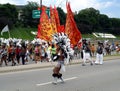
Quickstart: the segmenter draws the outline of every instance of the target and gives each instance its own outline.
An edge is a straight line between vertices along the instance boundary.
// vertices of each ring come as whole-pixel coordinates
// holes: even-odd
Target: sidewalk
[[[0,73],[2,73],[13,72],[26,70],[37,69],[43,68],[54,67],[54,65],[58,62],[52,62],[54,63],[49,62],[45,62],[41,63],[40,62],[36,64],[35,63],[33,64],[22,65],[16,66],[0,67]],[[116,59],[120,59],[120,58],[119,54],[118,56],[106,56],[104,57],[104,61],[112,60]],[[82,59],[74,59],[74,61],[73,59],[71,63],[70,61],[70,65],[76,64],[80,64],[82,61]],[[93,59],[95,62],[95,57]]]

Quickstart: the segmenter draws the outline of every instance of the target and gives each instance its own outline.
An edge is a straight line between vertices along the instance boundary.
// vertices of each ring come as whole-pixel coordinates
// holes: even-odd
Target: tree
[[[9,26],[9,28],[13,27],[13,24],[16,24],[16,22],[18,18],[18,14],[17,9],[15,5],[12,5],[8,3],[6,4],[4,4],[0,5],[0,28],[3,28],[7,23]],[[12,13],[11,14],[11,12],[12,12]]]
[[[32,16],[32,11],[37,9],[39,7],[38,3],[34,2],[28,2],[27,6],[26,4],[25,7],[23,9],[23,21],[24,25],[28,27],[28,26],[31,27],[36,27],[38,25],[39,21],[39,19],[33,19]]]
[[[93,8],[88,8],[84,9],[78,12],[77,17],[78,20],[79,18],[78,22],[80,26],[81,25],[87,26],[83,28],[84,31],[82,32],[87,33],[85,32],[91,33],[95,31],[96,30],[97,30],[98,25],[99,27],[98,17],[100,13],[99,10],[97,10]],[[88,32],[88,30],[89,30],[89,31]]]
[[[101,29],[102,32],[110,33],[111,31],[110,32],[112,25],[112,24],[108,16],[103,14],[100,14],[99,17],[99,23],[101,27],[102,31]]]
[[[120,19],[118,18],[112,18],[108,19],[110,20],[112,24],[111,33],[119,35],[120,33]]]
[[[63,10],[59,7],[57,7],[58,12],[60,20],[60,23],[61,25],[65,25],[66,19],[66,15]]]

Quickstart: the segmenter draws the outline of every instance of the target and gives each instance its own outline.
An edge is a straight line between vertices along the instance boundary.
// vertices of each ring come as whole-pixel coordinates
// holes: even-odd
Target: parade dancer
[[[92,56],[91,51],[89,46],[86,42],[86,40],[84,40],[83,45],[83,50],[82,51],[83,55],[82,53],[83,62],[82,66],[85,66],[86,65],[86,61],[89,60],[90,61],[90,65],[93,65],[93,60],[91,58]]]
[[[98,42],[98,45],[96,53],[96,59],[95,64],[103,64],[103,43]]]
[[[56,60],[57,57],[57,60],[58,61],[57,65],[54,67],[52,76],[54,77],[54,82],[52,83],[57,84],[57,79],[60,79],[62,83],[63,82],[64,82],[62,77],[62,73],[60,73],[61,68],[64,66],[64,61],[65,57],[64,50],[61,48],[59,48],[57,54],[57,56],[54,60]]]
[[[67,64],[69,61],[69,55],[73,55],[73,51],[70,47],[70,39],[68,39],[67,35],[66,35],[63,33],[58,33],[53,36],[53,41],[56,45],[56,56],[54,56],[53,61],[57,60],[57,62],[58,62],[56,66],[54,67],[52,77],[53,75],[54,81],[54,82],[52,83],[57,84],[57,80],[60,79],[63,84],[64,81],[62,77],[62,73],[60,73],[60,71],[62,68],[64,72],[65,70],[65,60]]]
[[[4,60],[6,67],[8,65],[7,62],[7,51],[6,46],[7,45],[3,44],[1,49],[0,52],[1,58],[0,65],[1,67]]]

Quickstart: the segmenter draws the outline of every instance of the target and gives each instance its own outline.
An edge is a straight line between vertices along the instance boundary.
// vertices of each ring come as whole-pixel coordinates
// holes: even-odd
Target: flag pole
[[[40,0],[40,4],[41,14],[42,12],[42,0]]]
[[[10,34],[9,30],[8,32],[9,39],[11,37]],[[9,27],[7,28],[9,29]]]

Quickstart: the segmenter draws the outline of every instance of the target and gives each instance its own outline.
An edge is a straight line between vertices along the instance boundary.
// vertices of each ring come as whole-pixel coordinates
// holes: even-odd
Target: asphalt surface
[[[51,77],[53,67],[49,67],[47,68],[30,70],[20,71],[8,73],[1,73],[0,76],[0,91],[120,91],[120,85],[119,87],[120,81],[120,60],[118,59],[110,59],[112,60],[105,61],[103,65],[95,65],[91,66],[88,62],[86,66],[82,66],[81,64],[71,65],[67,65],[66,68],[66,72],[60,71],[63,73],[63,77],[65,81],[65,83],[60,83],[60,82],[56,85],[51,84],[53,80],[52,75]]]

